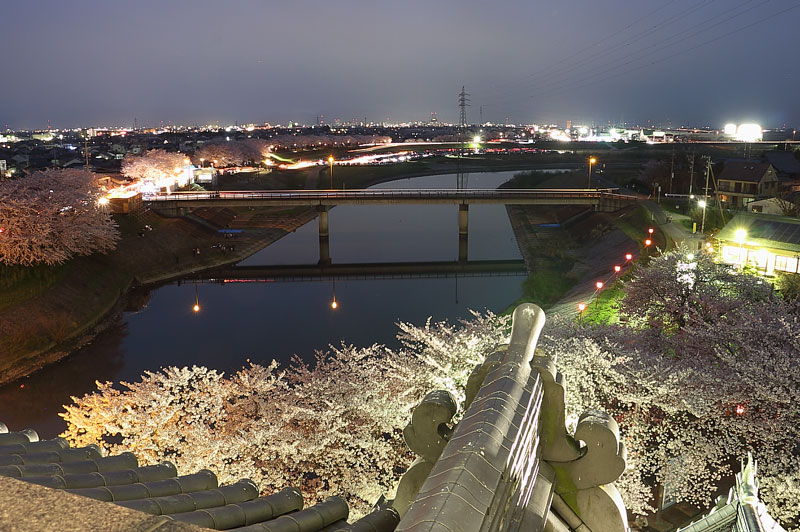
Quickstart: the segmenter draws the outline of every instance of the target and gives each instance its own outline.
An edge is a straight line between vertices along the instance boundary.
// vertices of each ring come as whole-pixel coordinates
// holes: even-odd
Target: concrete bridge
[[[614,210],[636,200],[635,196],[619,194],[612,189],[378,189],[357,189],[353,190],[282,190],[186,192],[146,195],[142,200],[154,207],[169,209],[202,207],[318,206],[386,204],[442,204],[459,205],[482,204],[549,205],[590,205],[599,210]]]
[[[187,213],[192,208],[205,207],[315,206],[319,213],[319,232],[320,264],[330,264],[328,212],[331,206],[342,205],[444,204],[458,206],[459,262],[467,261],[468,255],[468,213],[470,204],[539,205],[584,205],[600,211],[612,212],[637,201],[637,196],[618,194],[615,189],[497,189],[389,189],[317,190],[227,191],[185,192],[148,195],[143,198],[151,207],[173,211],[180,215]]]

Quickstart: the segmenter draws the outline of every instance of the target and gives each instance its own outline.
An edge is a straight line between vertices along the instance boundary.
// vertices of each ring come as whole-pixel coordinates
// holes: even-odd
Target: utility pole
[[[673,146],[671,158],[671,171],[670,175],[669,192],[671,195],[673,192],[674,170],[675,151]]]
[[[691,200],[693,188],[693,178],[695,159],[695,154],[693,150],[691,157],[689,161],[690,165],[690,175],[689,192],[689,196]]]
[[[706,159],[705,183],[704,196],[704,204],[701,225],[701,234],[704,234],[704,229],[705,215],[708,199],[708,188],[710,173],[710,156],[705,155],[703,158]]]
[[[86,131],[84,137],[84,151],[85,165],[86,171],[90,171],[89,159],[88,138],[88,131]]]

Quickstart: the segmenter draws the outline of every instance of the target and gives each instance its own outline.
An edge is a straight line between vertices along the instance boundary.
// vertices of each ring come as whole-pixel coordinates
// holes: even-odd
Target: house
[[[774,197],[750,202],[747,206],[747,212],[778,215],[788,215],[793,209],[796,213],[797,208],[796,205],[787,199]]]
[[[742,265],[750,264],[766,275],[774,275],[778,273],[798,273],[798,259],[800,259],[800,219],[790,217],[761,214],[739,213],[718,233],[717,238],[721,260],[728,264]]]
[[[772,197],[778,194],[778,179],[776,169],[769,163],[763,163],[743,161],[732,161],[727,163],[717,179],[717,194],[721,203],[726,207],[739,208],[745,207],[749,203],[760,197]]]
[[[772,151],[764,154],[764,159],[771,164],[775,168],[779,182],[779,188],[782,193],[791,193],[800,192],[800,162],[792,151]]]

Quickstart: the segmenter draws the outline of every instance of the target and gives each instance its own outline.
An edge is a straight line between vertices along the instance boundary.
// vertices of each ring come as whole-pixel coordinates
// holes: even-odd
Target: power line
[[[540,96],[550,94],[556,92],[573,90],[586,87],[592,84],[597,83],[642,69],[646,67],[658,64],[675,57],[692,51],[754,26],[799,7],[800,4],[796,4],[780,11],[762,18],[756,21],[737,28],[723,34],[699,43],[695,45],[668,55],[659,59],[647,63],[632,67],[621,72],[613,73],[604,76],[598,79],[593,79],[589,82],[576,85],[563,85],[546,89],[535,95]],[[578,81],[596,77],[594,76],[589,76]],[[620,67],[614,67],[613,70]]]
[[[562,74],[573,71],[588,63],[604,56],[608,56],[619,48],[629,46],[639,38],[649,33],[660,31],[665,29],[675,22],[682,20],[698,10],[709,5],[716,0],[709,0],[709,3],[703,3],[682,11],[667,18],[630,36],[625,37],[623,32],[642,20],[657,12],[670,3],[660,7],[628,24],[623,30],[603,39],[604,48],[593,53],[586,47],[581,48],[572,54],[528,75],[524,79],[530,79],[525,83],[534,85],[543,79],[558,73]],[[626,39],[621,43],[614,45],[613,41],[618,35]],[[570,60],[579,56],[577,63]],[[502,94],[509,91],[498,91]],[[504,85],[511,86],[512,82]]]

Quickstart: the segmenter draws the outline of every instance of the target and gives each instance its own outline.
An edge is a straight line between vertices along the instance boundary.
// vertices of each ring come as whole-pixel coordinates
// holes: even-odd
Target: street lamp
[[[334,158],[331,154],[328,158],[328,160],[330,167],[330,189],[333,189],[333,185],[332,174]]]
[[[586,308],[586,304],[582,302],[580,303],[578,303],[579,317],[579,321],[582,321],[582,317],[583,313]]]
[[[192,308],[193,312],[197,313],[200,311],[199,298],[199,293],[197,285],[195,281],[195,290],[196,294],[195,303]]]
[[[605,284],[601,281],[597,281],[595,284],[597,290],[595,291],[597,292],[596,297],[596,310],[599,306],[599,296],[600,292],[604,285]]]
[[[698,202],[698,206],[702,208],[702,213],[701,230],[701,234],[704,234],[704,223],[705,219],[706,207],[707,204],[705,200],[699,200]]]
[[[615,287],[619,286],[618,285],[618,277],[621,270],[622,269],[620,265],[616,265],[614,266],[615,278]]]
[[[626,253],[625,256],[626,262],[630,262],[632,260],[633,256],[631,253]]]
[[[739,255],[739,261],[741,266],[744,266],[745,261],[742,260],[743,247],[742,247],[745,240],[747,236],[747,233],[745,229],[737,229],[735,232],[735,241],[739,243],[740,248]]]
[[[597,159],[593,156],[588,159],[588,175],[587,188],[591,188],[591,181],[592,165],[596,163]]]

